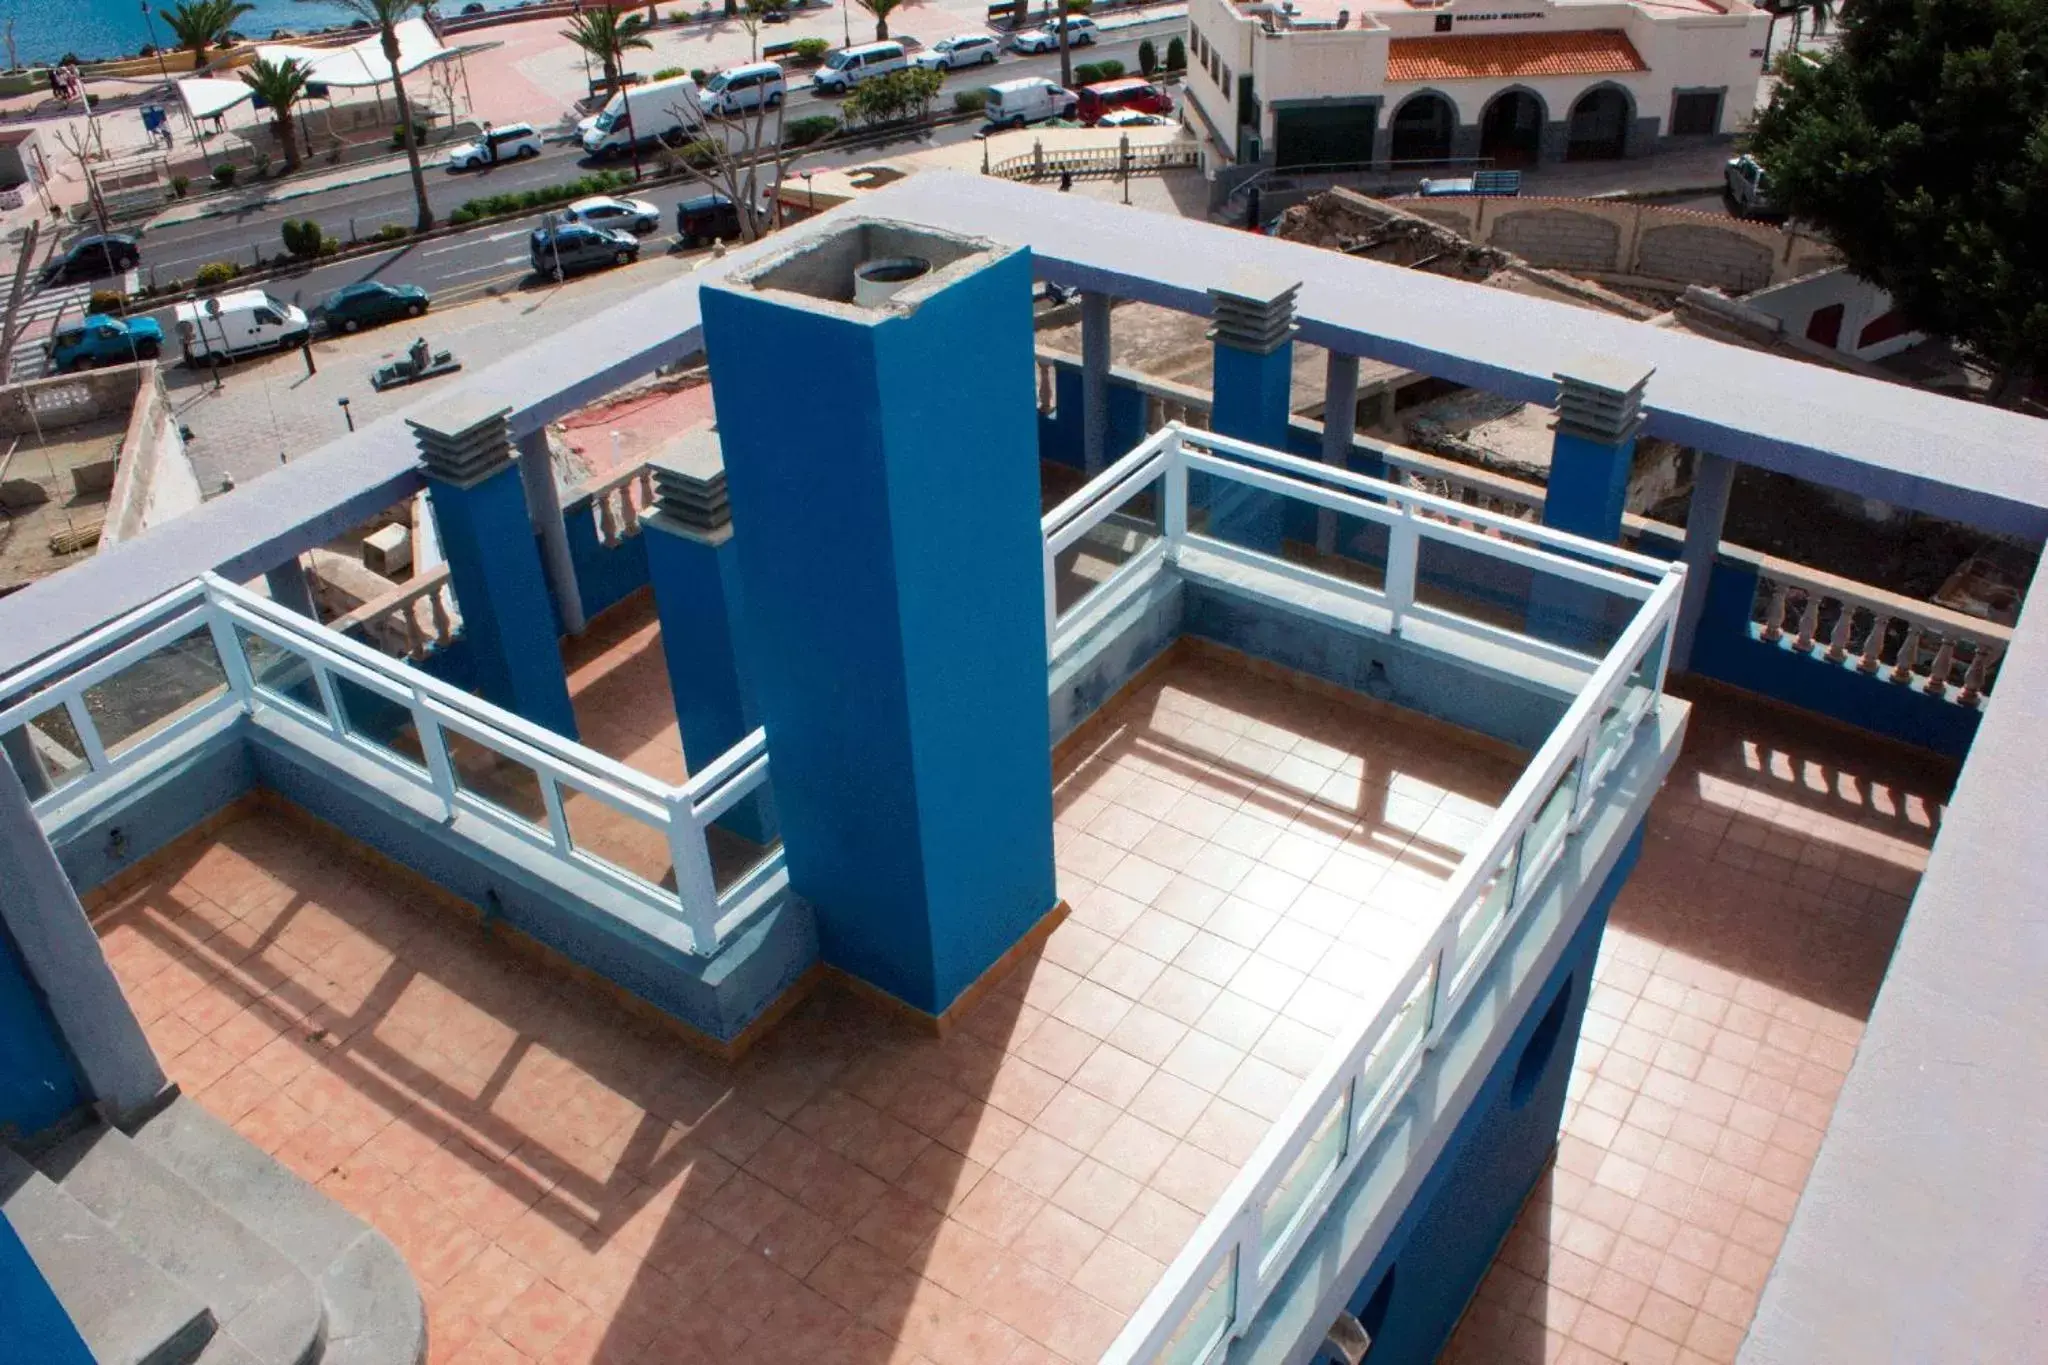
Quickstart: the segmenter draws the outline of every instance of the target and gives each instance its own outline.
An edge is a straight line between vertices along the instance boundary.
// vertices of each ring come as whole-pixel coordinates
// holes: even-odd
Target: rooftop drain
[[[905,224],[878,220],[856,220],[839,229],[805,241],[748,274],[734,277],[733,286],[802,297],[855,310],[882,313],[904,311],[950,282],[1012,251],[983,239],[955,235]]]
[[[886,301],[912,282],[930,273],[932,263],[924,258],[904,256],[870,261],[856,268],[854,278],[854,302],[859,306],[872,307]]]
[[[1644,420],[1641,411],[1643,394],[1653,371],[1633,362],[1588,355],[1555,375],[1560,385],[1555,430],[1606,445],[1616,445],[1636,435]]]
[[[1213,324],[1208,336],[1222,344],[1261,355],[1274,353],[1291,339],[1295,331],[1295,298],[1301,286],[1298,281],[1292,283],[1268,272],[1246,269],[1235,274],[1226,286],[1210,289]]]
[[[414,429],[424,471],[432,477],[460,485],[475,484],[512,462],[514,446],[509,423],[511,408],[487,397],[458,395],[417,419],[408,418],[406,423]]]
[[[647,464],[652,474],[655,509],[676,526],[708,536],[728,530],[731,520],[720,438],[715,432],[704,430],[685,434],[664,446]]]

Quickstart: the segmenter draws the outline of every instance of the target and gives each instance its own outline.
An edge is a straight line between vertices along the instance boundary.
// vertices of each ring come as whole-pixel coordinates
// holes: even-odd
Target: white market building
[[[1736,0],[1191,0],[1187,104],[1211,165],[1350,166],[1488,158],[1497,166],[1643,155],[1667,139],[1728,136],[1744,125],[1755,103],[1769,16]]]

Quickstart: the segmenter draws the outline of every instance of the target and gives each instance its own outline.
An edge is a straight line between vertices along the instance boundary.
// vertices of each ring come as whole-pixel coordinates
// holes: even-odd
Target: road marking
[[[506,231],[494,233],[482,237],[460,240],[451,245],[424,250],[418,253],[421,257],[425,257],[465,249],[476,244],[499,241],[514,238],[522,238],[528,235],[529,229],[523,228],[515,228]]]
[[[441,278],[450,279],[496,269],[505,265],[528,262],[528,255],[520,254],[492,261],[469,269],[443,272]]]

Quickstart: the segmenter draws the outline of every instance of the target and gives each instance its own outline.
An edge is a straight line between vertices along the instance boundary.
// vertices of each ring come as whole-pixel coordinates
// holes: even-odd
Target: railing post
[[[556,851],[562,858],[567,859],[573,850],[573,844],[564,808],[563,799],[559,784],[552,774],[542,769],[535,769],[539,783],[549,827]]]
[[[1978,707],[1989,678],[1989,670],[1996,661],[1998,646],[1987,642],[1980,642],[1974,645],[1972,660],[1966,672],[1965,679],[1957,700],[1961,705]]]
[[[1050,541],[1046,540],[1042,545],[1043,577],[1044,583],[1046,636],[1049,658],[1052,650],[1057,632],[1058,614],[1056,560]]]
[[[109,765],[109,761],[95,723],[89,713],[78,690],[68,685],[61,700],[78,736],[90,770],[103,772]]]
[[[1855,616],[1858,609],[1855,603],[1844,600],[1834,629],[1831,633],[1825,657],[1829,662],[1838,663],[1846,658]]]
[[[1895,684],[1910,684],[1917,663],[1922,641],[1922,629],[1918,623],[1909,622],[1906,635],[1888,679]]]
[[[337,739],[343,736],[345,723],[342,705],[328,670],[308,655],[307,659],[330,731]]]
[[[1394,631],[1399,632],[1403,618],[1413,605],[1419,558],[1420,531],[1416,524],[1413,504],[1404,500],[1400,504],[1400,519],[1390,524],[1384,587],[1393,619],[1391,624]]]
[[[1178,562],[1187,532],[1189,479],[1183,435],[1179,430],[1173,430],[1162,449],[1165,459],[1162,484],[1163,494],[1161,532],[1166,545],[1166,556],[1170,562]]]
[[[1889,615],[1876,613],[1860,654],[1858,669],[1865,674],[1875,674],[1880,666],[1882,650],[1892,619]]]
[[[417,686],[409,687],[411,712],[428,773],[443,808],[443,821],[453,820],[456,811],[456,778],[446,743],[445,735],[438,721],[428,710]]]
[[[1944,636],[1937,649],[1924,690],[1926,695],[1937,698],[1945,697],[1951,684],[1950,680],[1954,664],[1955,646],[1952,638]]]
[[[668,799],[668,835],[681,919],[690,933],[694,951],[706,955],[713,953],[717,946],[718,893],[703,830],[698,825],[688,798],[677,792]]]
[[[220,607],[211,583],[205,589],[205,606],[208,627],[230,687],[241,703],[245,713],[254,708],[253,680],[241,642],[232,624]]]
[[[1807,588],[1805,605],[1801,612],[1793,647],[1799,654],[1811,653],[1814,646],[1822,597],[1817,590]]]
[[[1760,637],[1764,642],[1776,643],[1784,634],[1783,626],[1789,603],[1789,585],[1781,581],[1774,584]]]

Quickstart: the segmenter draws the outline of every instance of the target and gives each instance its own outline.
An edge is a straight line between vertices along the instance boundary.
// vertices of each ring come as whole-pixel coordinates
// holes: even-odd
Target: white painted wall
[[[1892,299],[1886,291],[1851,274],[1846,268],[1837,268],[1752,292],[1741,300],[1744,305],[1778,319],[1788,334],[1803,337],[1815,312],[1835,304],[1843,305],[1844,312],[1836,349],[1861,360],[1874,361],[1911,348],[1925,340],[1925,333],[1908,331],[1864,347],[1856,342],[1865,327],[1892,310]]]

